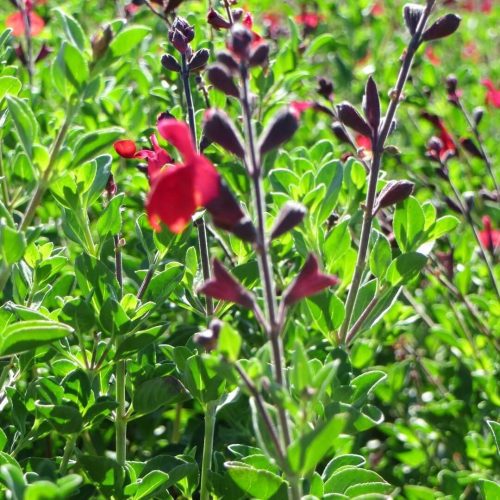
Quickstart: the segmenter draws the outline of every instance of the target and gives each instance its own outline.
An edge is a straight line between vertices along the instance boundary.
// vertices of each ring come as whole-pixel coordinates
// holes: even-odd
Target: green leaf
[[[414,197],[410,197],[402,203],[398,205],[394,215],[393,224],[394,235],[399,246],[404,253],[412,250],[416,250],[419,240],[423,234],[425,223],[425,218],[424,213],[420,204]]]
[[[81,26],[74,17],[67,14],[60,8],[56,8],[52,10],[57,16],[60,23],[62,27],[66,40],[71,44],[81,51],[85,49],[86,38],[83,30]]]
[[[128,334],[119,345],[116,352],[115,357],[116,360],[126,358],[138,352],[149,345],[152,345],[159,337],[165,333],[165,328],[157,326],[144,331],[140,331],[132,334]]]
[[[335,472],[340,469],[346,466],[350,466],[359,467],[363,466],[366,462],[365,458],[360,455],[354,454],[346,454],[344,455],[340,455],[334,458],[328,463],[323,472],[322,477],[323,481],[327,481],[331,476]]]
[[[103,213],[97,221],[96,228],[101,238],[105,238],[108,234],[113,235],[117,235],[120,231],[122,222],[121,219],[121,207],[125,193],[120,193],[111,200]]]
[[[21,260],[25,253],[26,245],[25,235],[8,226],[4,226],[1,231],[0,236],[1,237],[0,242],[2,249],[2,255],[8,265],[11,265]]]
[[[123,129],[119,127],[110,127],[86,133],[82,135],[75,145],[74,152],[74,158],[72,162],[72,166],[77,166],[87,161],[95,158],[102,150],[106,149],[123,134]],[[101,158],[110,158],[109,155],[105,155]]]
[[[169,478],[169,474],[158,470],[150,472],[143,477],[138,479],[136,482],[131,484],[126,487],[124,493],[128,496],[130,495],[133,500],[139,500],[153,497],[160,494],[164,490],[166,489]]]
[[[106,498],[110,498],[114,496],[122,497],[121,485],[123,484],[124,469],[114,460],[110,458],[101,456],[85,455],[82,454],[78,456],[78,462],[85,470],[91,480],[98,485],[101,492]]]
[[[164,270],[156,274],[151,281],[146,295],[157,303],[167,299],[174,289],[181,281],[184,271],[184,266],[178,262],[169,262],[166,266]]]
[[[89,79],[89,70],[87,61],[80,50],[75,46],[66,42],[63,42],[57,56],[53,62],[52,67],[52,76],[54,84],[58,92],[66,99],[73,94],[78,94],[82,90],[83,86]]]
[[[351,397],[351,401],[353,404],[366,401],[367,397],[380,382],[387,378],[387,374],[379,370],[371,370],[373,371],[368,371],[356,377],[351,381],[350,385],[354,388],[354,392]]]
[[[315,429],[309,433],[305,433],[292,443],[288,450],[288,462],[292,471],[301,475],[306,475],[311,473],[332,447],[334,440],[342,431],[348,419],[347,413],[340,413],[335,415],[327,421],[318,423]]]
[[[329,264],[338,260],[348,251],[351,245],[351,235],[349,229],[349,220],[346,220],[337,225],[333,229],[326,239],[324,246],[324,253],[328,256]]]
[[[399,256],[392,262],[387,271],[386,280],[393,286],[394,286],[406,283],[416,277],[425,266],[428,258],[426,256],[416,252],[409,252]]]
[[[135,388],[133,403],[135,412],[142,415],[151,413],[163,407],[188,400],[190,397],[183,385],[178,379],[172,376],[158,377],[144,382]]]
[[[119,32],[111,42],[110,47],[112,54],[116,57],[122,56],[128,53],[138,46],[140,43],[151,30],[147,26],[136,25],[135,26],[126,28]]]
[[[377,239],[373,248],[370,254],[370,270],[378,279],[383,279],[392,260],[392,250],[388,239],[382,233],[378,232],[377,235]]]
[[[500,423],[496,422],[492,420],[487,420],[486,422],[490,429],[493,435],[494,439],[497,449],[499,456],[500,454]]]
[[[43,346],[65,337],[71,333],[73,329],[67,325],[51,321],[35,320],[31,321],[23,321],[9,325],[0,335],[0,356],[16,354]]]
[[[483,500],[498,500],[500,497],[500,484],[489,480],[484,479],[479,481],[480,489],[483,496]]]
[[[15,128],[21,143],[29,159],[32,160],[33,145],[38,133],[38,124],[29,104],[25,101],[14,96],[7,96],[7,106],[11,117],[14,123]]]
[[[47,405],[39,403],[36,403],[36,408],[38,413],[53,426],[55,430],[61,433],[66,434],[78,433],[82,430],[83,419],[78,409],[73,406],[67,405]]]
[[[323,183],[327,187],[327,191],[318,213],[317,222],[320,224],[324,222],[332,213],[336,206],[342,185],[343,175],[343,171],[342,162],[335,160],[324,165],[318,173],[316,180],[317,184]]]
[[[6,95],[11,95],[16,96],[20,91],[22,87],[21,81],[17,78],[12,76],[0,76],[0,104]]]
[[[358,468],[359,467],[346,466],[334,472],[324,484],[324,489],[325,493],[345,493],[347,489],[355,485],[359,485],[367,483],[386,483],[380,475],[372,471]]]
[[[109,296],[105,301],[100,311],[99,320],[101,325],[104,330],[111,334],[122,334],[126,332],[130,326],[130,319],[119,302],[115,299]]]
[[[241,346],[242,340],[240,335],[237,330],[236,330],[226,323],[224,323],[219,333],[217,345],[217,351],[225,357],[230,361],[233,362],[237,361]]]
[[[229,461],[224,464],[228,471],[229,475],[240,488],[252,497],[264,500],[271,498],[280,488],[284,484],[284,480],[277,475],[269,471],[255,468],[242,462],[234,461]]]
[[[310,385],[312,376],[309,365],[309,362],[303,344],[297,340],[294,346],[291,376],[291,380],[293,387],[297,394],[301,395],[302,391]]]
[[[428,240],[436,240],[443,236],[452,232],[456,228],[459,223],[459,219],[453,216],[444,216],[438,219],[428,233]]]

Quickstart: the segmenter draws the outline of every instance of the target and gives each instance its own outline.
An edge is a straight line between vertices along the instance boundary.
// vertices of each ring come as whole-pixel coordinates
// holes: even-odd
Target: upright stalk
[[[116,460],[121,467],[125,466],[126,460],[126,435],[127,427],[126,404],[126,360],[119,360],[116,365],[116,401],[118,405],[116,411],[115,420],[116,442]],[[116,346],[118,347],[120,341],[116,340]]]
[[[59,468],[59,472],[61,475],[65,475],[68,467],[69,461],[72,455],[78,438],[78,434],[74,433],[69,436],[67,440],[66,444],[64,448],[63,455]]]
[[[33,50],[32,36],[31,21],[28,10],[26,6],[26,1],[24,1],[22,5],[21,12],[22,15],[25,34],[26,46],[26,51],[25,56],[26,60],[26,64],[28,72],[29,83],[30,89],[33,84],[34,69]]]
[[[376,190],[385,142],[388,136],[407,80],[410,72],[415,54],[420,44],[421,37],[436,0],[428,0],[417,28],[407,48],[395,87],[391,93],[391,100],[380,132],[374,141],[373,152],[373,158],[369,175],[368,190],[365,205],[359,248],[355,270],[346,301],[346,315],[339,333],[340,342],[345,343],[351,320],[366,264],[369,242],[374,215],[373,211],[376,195]]]
[[[196,128],[195,114],[190,83],[189,76],[189,69],[185,54],[181,54],[181,76],[183,84],[188,116],[188,122],[190,129],[193,142],[198,151],[198,144]],[[203,276],[205,280],[209,280],[211,275],[210,268],[210,256],[205,222],[202,215],[195,223],[198,233],[198,239]],[[206,297],[206,315],[210,317],[214,312],[213,300],[209,297]]]
[[[205,421],[204,440],[201,475],[200,498],[202,500],[209,500],[209,480],[208,476],[211,469],[212,463],[213,446],[216,417],[217,401],[209,401],[205,407]]]
[[[282,323],[277,312],[276,295],[276,288],[273,274],[269,243],[265,230],[266,225],[265,216],[265,203],[260,159],[256,143],[256,136],[252,119],[249,98],[249,77],[247,68],[242,64],[240,68],[241,74],[242,88],[241,103],[245,128],[247,155],[246,161],[249,168],[253,189],[253,198],[257,220],[257,236],[256,249],[263,288],[269,329],[268,333],[272,352],[274,377],[279,387],[283,390],[287,390],[286,385],[282,338]],[[277,408],[279,418],[282,446],[285,451],[291,443],[291,437],[287,412],[280,403]],[[290,483],[290,499],[300,499],[301,495],[300,480],[294,476],[289,475],[288,479]]]

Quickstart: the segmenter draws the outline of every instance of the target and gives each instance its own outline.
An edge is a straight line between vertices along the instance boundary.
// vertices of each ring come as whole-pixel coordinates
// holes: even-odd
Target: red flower
[[[444,160],[447,158],[456,154],[457,150],[456,144],[441,118],[436,115],[427,113],[423,113],[423,118],[433,124],[439,131],[438,141],[434,141],[435,143],[428,151],[429,156],[435,158],[437,154],[440,160]]]
[[[427,46],[425,50],[425,55],[431,64],[435,66],[439,66],[441,63],[441,59],[437,55],[434,50],[431,46]]]
[[[146,159],[148,166],[148,177],[151,180],[158,174],[165,165],[173,163],[173,160],[166,150],[165,150],[159,146],[156,136],[154,134],[150,136],[150,140],[153,146],[153,150],[144,149],[137,152],[137,150],[135,142],[131,140],[123,140],[115,142],[114,145],[115,151],[124,158]]]
[[[19,11],[9,15],[6,19],[5,24],[7,28],[11,28],[13,36],[19,37],[25,35],[25,27],[22,13]],[[34,12],[28,11],[28,15],[30,20],[31,30],[31,36],[37,36],[44,29],[45,23],[43,19]]]
[[[497,89],[491,79],[484,79],[480,82],[487,88],[486,100],[486,104],[491,105],[496,108],[500,108],[500,89]]]
[[[211,202],[218,196],[220,188],[220,176],[210,161],[204,156],[197,153],[191,137],[190,129],[187,124],[171,118],[159,120],[158,127],[160,134],[180,152],[184,163],[167,167],[159,171],[152,180],[151,187],[146,203],[146,209],[150,223],[157,232],[161,229],[160,220],[173,232],[180,233],[187,226],[197,209]]]
[[[267,33],[270,38],[275,39],[282,35],[286,33],[286,30],[283,25],[282,19],[280,14],[274,13],[265,13],[262,18],[263,23]]]
[[[322,20],[322,16],[314,12],[309,12],[304,10],[303,12],[295,17],[296,22],[301,25],[307,30],[315,30],[318,26],[321,20]]]
[[[479,2],[476,0],[466,0],[464,4],[464,9],[470,12],[476,11],[480,11],[484,13],[491,13],[493,6],[493,0],[483,0]]]
[[[479,237],[482,245],[492,253],[494,252],[496,248],[500,246],[500,230],[492,228],[491,220],[489,216],[484,216],[482,219],[484,229],[479,232]]]
[[[297,277],[285,291],[283,295],[283,298],[285,305],[290,305],[308,296],[314,295],[331,286],[338,284],[339,280],[336,276],[324,274],[320,272],[317,259],[313,254],[310,254],[304,266]]]
[[[214,277],[208,280],[200,287],[198,291],[205,295],[216,299],[235,303],[249,309],[253,309],[255,305],[255,297],[236,279],[227,271],[219,260],[213,259],[213,265]]]
[[[384,7],[382,2],[378,1],[376,1],[371,8],[371,9],[370,13],[374,16],[379,16],[383,15],[384,11]]]

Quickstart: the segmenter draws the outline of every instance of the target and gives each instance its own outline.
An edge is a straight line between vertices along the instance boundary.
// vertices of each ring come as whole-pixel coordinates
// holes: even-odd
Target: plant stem
[[[192,138],[196,148],[198,149],[198,146],[196,128],[195,115],[189,76],[190,75],[189,70],[187,63],[186,57],[183,53],[181,56],[181,77],[183,84],[184,92],[185,96],[188,115],[188,122],[191,132]]]
[[[500,188],[495,177],[494,173],[491,159],[488,154],[485,148],[477,126],[473,122],[467,111],[463,105],[462,101],[458,98],[458,106],[469,126],[475,137],[484,162],[487,168],[497,194],[497,200],[500,200]]]
[[[201,476],[200,497],[201,500],[209,500],[210,496],[209,495],[208,475],[211,469],[212,462],[213,446],[214,436],[216,417],[217,401],[211,401],[206,404],[205,411],[205,423],[204,440],[202,464]]]
[[[231,26],[234,24],[234,20],[229,2],[228,0],[224,0],[224,4],[228,18],[228,20]]]
[[[171,440],[172,444],[176,444],[179,443],[180,439],[180,429],[182,410],[183,407],[182,403],[177,403],[175,407],[175,413],[172,430],[171,436]]]
[[[25,33],[26,47],[26,53],[25,55],[30,89],[32,88],[33,82],[34,71],[33,50],[31,22],[25,1],[21,9],[21,11]]]
[[[122,257],[120,243],[120,235],[113,235],[115,254],[115,272],[116,276],[120,289],[120,295],[123,295],[123,276]]]
[[[242,89],[241,102],[243,112],[247,142],[247,162],[253,185],[253,195],[257,220],[257,236],[256,249],[263,288],[269,329],[268,333],[272,350],[274,376],[278,385],[282,388],[286,389],[281,331],[281,324],[277,316],[276,298],[275,287],[268,241],[265,231],[265,207],[260,160],[256,149],[255,132],[252,120],[249,99],[248,70],[242,65],[241,70]],[[284,447],[288,447],[291,441],[287,412],[281,405],[277,405],[280,423],[280,429]]]
[[[59,475],[65,475],[67,470],[68,463],[72,455],[78,438],[78,434],[74,433],[69,436],[65,445],[62,459],[60,464],[59,471]]]
[[[491,283],[496,293],[498,298],[500,298],[500,294],[498,285],[494,274],[493,267],[489,259],[481,241],[473,220],[469,211],[462,200],[460,193],[450,178],[448,178],[448,182],[454,194],[455,199],[462,213],[470,227],[472,231],[474,237],[477,243],[482,258],[486,264]]]
[[[126,460],[126,435],[127,427],[126,404],[126,360],[119,360],[116,365],[116,399],[118,406],[116,410],[115,421],[116,443],[116,460],[121,467],[125,466]]]
[[[366,320],[376,306],[378,304],[384,290],[380,289],[375,295],[365,308],[359,317],[354,324],[347,333],[345,342],[347,346],[350,345],[364,324]]]
[[[340,342],[345,343],[356,301],[361,284],[363,274],[365,270],[372,224],[374,218],[373,209],[376,196],[376,190],[385,142],[389,134],[394,117],[398,108],[402,93],[410,72],[415,54],[420,44],[420,40],[433,7],[436,0],[428,0],[416,30],[407,48],[394,90],[391,93],[391,99],[381,130],[373,144],[373,159],[369,175],[369,182],[361,233],[359,248],[355,270],[346,301],[346,314],[339,333]]]
[[[4,166],[3,159],[2,142],[3,138],[0,137],[0,171],[2,195],[4,205],[8,209],[10,205],[10,199],[9,195],[8,182],[5,171]]]

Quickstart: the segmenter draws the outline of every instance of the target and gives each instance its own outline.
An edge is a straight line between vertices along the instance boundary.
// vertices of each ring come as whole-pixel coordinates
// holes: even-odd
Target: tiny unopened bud
[[[460,24],[461,20],[460,16],[450,13],[436,20],[422,35],[422,40],[427,41],[435,40],[446,37],[454,33],[458,28]]]
[[[203,128],[205,135],[213,142],[218,144],[228,151],[234,154],[240,158],[244,158],[245,154],[245,150],[242,139],[232,121],[224,111],[212,108],[205,112]]]
[[[262,66],[266,66],[268,62],[269,54],[270,49],[268,43],[260,43],[255,49],[251,51],[249,59],[249,66],[251,67]]]
[[[108,197],[111,198],[115,195],[117,191],[117,187],[112,174],[110,174],[106,186],[106,192]]]
[[[228,29],[231,27],[231,23],[227,20],[219,13],[212,8],[208,12],[207,18],[207,22],[214,28],[218,30],[219,29]]]
[[[162,56],[161,61],[162,66],[166,69],[170,71],[179,72],[181,71],[181,67],[175,57],[169,54],[166,54]]]
[[[327,99],[330,100],[333,98],[334,86],[332,81],[324,77],[319,77],[318,82],[317,93]]]
[[[480,107],[476,107],[473,111],[473,119],[476,126],[477,127],[478,127],[484,115],[484,108]]]
[[[221,64],[217,63],[210,66],[207,70],[207,75],[208,79],[214,87],[223,92],[227,95],[239,98],[239,90],[232,77],[231,74],[227,68]]]
[[[478,158],[483,159],[483,155],[478,147],[475,143],[471,138],[462,138],[461,137],[460,142],[462,146],[465,150],[466,151],[473,156]]]
[[[400,180],[398,181],[391,181],[386,184],[379,194],[375,206],[374,213],[381,209],[401,202],[408,198],[412,193],[415,186],[412,182],[404,180]]]
[[[196,344],[205,349],[206,352],[210,352],[216,348],[218,339],[223,323],[217,319],[213,319],[210,324],[208,329],[197,333],[193,336],[193,340]]]
[[[110,43],[113,38],[113,32],[109,24],[100,35],[94,35],[91,40],[91,44],[93,57],[93,60],[96,61],[103,57],[108,48]]]
[[[451,74],[446,79],[446,85],[448,94],[455,94],[457,90],[458,82],[458,81],[455,75]]]
[[[344,125],[365,136],[371,137],[372,134],[372,130],[370,126],[363,118],[359,113],[353,105],[348,102],[344,102],[336,106],[339,119]]]
[[[389,145],[384,147],[384,152],[389,155],[392,156],[397,156],[401,154],[401,152],[397,146],[393,145]]]
[[[257,232],[255,227],[251,219],[247,216],[245,216],[229,229],[228,230],[237,237],[242,240],[252,244],[256,242],[257,238]]]
[[[245,59],[248,57],[249,51],[253,37],[251,32],[245,27],[240,25],[237,25],[232,28],[231,35],[229,42],[229,50],[234,54],[241,59]]]
[[[205,66],[208,61],[210,54],[208,50],[203,48],[196,51],[190,60],[189,65],[189,70],[192,71],[197,70]]]
[[[35,59],[35,63],[37,63],[43,60],[49,55],[53,52],[53,49],[45,43],[43,43],[41,48]]]
[[[261,135],[259,142],[259,150],[262,155],[278,147],[289,140],[294,134],[298,128],[299,122],[298,123],[297,113],[290,107],[286,107],[277,113],[264,130]]]
[[[403,12],[405,23],[411,35],[415,34],[418,24],[424,11],[424,7],[418,4],[410,3],[412,4],[406,4],[403,9]]]
[[[449,208],[457,213],[462,214],[462,210],[460,206],[453,200],[447,196],[444,196],[444,200],[446,204]]]
[[[223,52],[218,53],[216,57],[217,61],[221,63],[229,69],[230,71],[235,72],[237,71],[239,67],[237,62],[232,55],[228,52],[223,51]]]
[[[381,111],[380,110],[380,103],[378,91],[376,84],[371,75],[366,84],[364,97],[363,98],[363,108],[365,116],[373,131],[376,132],[378,129],[380,122]]]
[[[302,222],[307,212],[306,208],[302,205],[296,202],[288,201],[282,208],[275,221],[271,230],[271,240],[275,239],[289,231]]]

